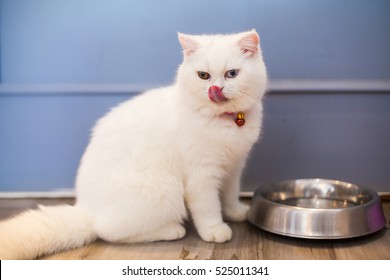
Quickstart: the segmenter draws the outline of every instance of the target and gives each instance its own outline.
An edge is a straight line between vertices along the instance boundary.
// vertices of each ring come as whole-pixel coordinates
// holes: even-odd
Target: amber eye
[[[228,78],[234,78],[238,75],[239,71],[240,70],[234,69],[230,70],[229,70],[225,73],[225,77]]]
[[[199,78],[204,79],[202,80],[206,80],[210,78],[210,74],[206,72],[200,71],[198,71],[198,74]]]

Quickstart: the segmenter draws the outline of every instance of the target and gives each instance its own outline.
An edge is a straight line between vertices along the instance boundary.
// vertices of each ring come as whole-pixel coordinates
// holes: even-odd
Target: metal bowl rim
[[[349,209],[356,209],[362,207],[366,207],[376,203],[380,199],[378,195],[375,191],[370,188],[360,185],[339,180],[332,179],[314,178],[302,178],[300,179],[296,179],[284,180],[272,183],[264,183],[260,185],[258,189],[254,192],[253,199],[259,200],[260,199],[268,203],[274,204],[276,206],[285,208],[289,209],[293,209],[305,211],[319,211],[317,212],[324,211],[345,211]],[[273,186],[275,186],[290,183],[297,181],[315,181],[317,180],[323,182],[327,182],[332,183],[337,182],[339,183],[352,185],[364,191],[369,193],[372,197],[370,200],[361,204],[352,206],[347,208],[308,208],[290,205],[285,204],[269,199],[264,196],[265,190],[264,192],[264,187],[269,189]]]
[[[386,223],[386,218],[384,215],[379,194],[370,188],[360,185],[338,180],[315,178],[312,179],[303,179],[285,180],[272,183],[266,183],[259,186],[259,187],[254,193],[248,217],[249,222],[260,229],[276,234],[297,238],[314,239],[345,239],[358,237],[368,235],[377,232],[385,227]],[[264,194],[268,194],[271,192],[265,192],[266,188],[272,190],[272,186],[274,186],[285,184],[291,184],[294,188],[294,182],[299,181],[312,181],[352,185],[369,195],[368,200],[360,204],[356,204],[345,208],[320,208],[306,207],[284,204],[274,200],[268,199]],[[336,231],[332,233],[325,230],[323,235],[305,233],[298,231],[294,228],[288,228],[284,229],[277,226],[274,227],[267,223],[257,220],[256,213],[260,208],[264,210],[269,208],[274,209],[277,213],[288,212],[295,213],[298,215],[314,215],[313,217],[325,215],[344,215],[343,212],[350,216],[358,213],[362,213],[368,209],[373,209],[371,208],[379,206],[382,217],[378,218],[383,220],[371,229],[362,230],[363,228],[356,229],[356,231],[351,230],[350,232],[343,233]]]

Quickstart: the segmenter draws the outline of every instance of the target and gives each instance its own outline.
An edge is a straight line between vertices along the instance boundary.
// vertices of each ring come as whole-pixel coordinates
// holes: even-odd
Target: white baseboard
[[[390,80],[376,80],[372,79],[368,80],[334,80],[328,79],[324,80],[316,79],[318,80],[309,79],[305,80],[301,79],[292,80],[286,79],[284,80],[273,80],[269,81],[268,87],[269,91],[290,92],[294,91],[297,92],[362,92],[386,92],[390,91]]]
[[[39,198],[75,198],[75,191],[71,190],[67,191],[57,191],[37,192],[0,192],[0,199],[18,199]]]
[[[151,84],[107,84],[104,83],[100,84],[46,84],[30,85],[4,84],[0,84],[0,95],[5,94],[47,94],[51,95],[55,94],[78,95],[83,94],[90,95],[100,94],[102,95],[123,94],[130,95],[142,92],[146,90],[159,87],[165,85],[149,83]],[[370,79],[355,80],[325,79],[284,79],[276,80],[270,79],[267,87],[269,92],[277,91],[282,92],[341,92],[390,92],[390,80]]]
[[[39,198],[75,198],[76,196],[75,191],[70,190],[68,191],[63,191],[41,192],[0,192],[0,199],[27,199],[32,198],[30,199]],[[241,192],[240,195],[241,198],[252,198],[254,193],[255,192],[247,191],[245,192]],[[386,197],[390,196],[390,192],[378,192],[378,195],[381,196]]]

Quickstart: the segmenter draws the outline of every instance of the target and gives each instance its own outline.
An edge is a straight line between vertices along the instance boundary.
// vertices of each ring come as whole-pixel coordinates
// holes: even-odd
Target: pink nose
[[[210,100],[214,102],[217,102],[226,101],[227,99],[222,92],[222,89],[220,87],[216,86],[211,86],[208,91],[208,95]]]

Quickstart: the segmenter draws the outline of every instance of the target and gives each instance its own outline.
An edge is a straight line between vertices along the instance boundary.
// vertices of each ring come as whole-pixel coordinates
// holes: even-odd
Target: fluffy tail
[[[97,237],[92,228],[92,224],[82,209],[74,206],[65,205],[59,206],[39,206],[38,210],[27,211],[13,218],[0,222],[0,259],[34,259],[40,256],[68,249],[76,248],[94,241]]]

